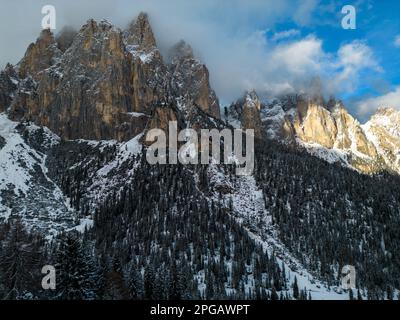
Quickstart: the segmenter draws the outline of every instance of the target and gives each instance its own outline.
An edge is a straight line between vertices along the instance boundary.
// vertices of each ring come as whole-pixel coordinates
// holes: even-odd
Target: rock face
[[[124,39],[127,50],[131,57],[131,73],[132,101],[132,109],[137,112],[151,113],[154,109],[155,105],[164,99],[168,91],[168,80],[169,76],[160,52],[157,46],[155,38],[149,22],[147,14],[141,13],[128,27],[124,32]]]
[[[266,129],[267,136],[272,139],[276,139],[304,146],[313,153],[317,148],[320,155],[322,149],[328,150],[330,158],[333,152],[336,156],[333,161],[341,159],[353,167],[363,172],[370,173],[382,170],[383,167],[381,154],[379,154],[375,145],[367,136],[367,134],[359,122],[350,115],[341,102],[331,98],[326,104],[321,97],[309,97],[305,95],[288,96],[278,101],[277,100],[265,107],[262,111],[262,121]]]
[[[227,111],[226,116],[231,119],[236,119],[241,125],[234,124],[235,128],[239,126],[245,130],[248,129],[253,129],[256,138],[263,138],[264,130],[260,114],[262,106],[260,100],[255,91],[246,92],[244,96],[235,103],[231,105]]]
[[[19,77],[23,79],[30,75],[37,81],[41,79],[43,75],[43,71],[53,65],[59,59],[61,55],[61,51],[59,50],[53,34],[50,30],[47,29],[42,31],[39,37],[35,43],[30,44],[25,54],[24,58],[20,61],[19,66]]]
[[[207,67],[198,60],[194,58],[193,50],[188,44],[183,41],[181,41],[173,47],[170,52],[171,66],[170,65],[171,79],[171,83],[172,93],[176,96],[184,97],[187,102],[190,101],[197,105],[204,112],[218,119],[220,118],[220,108],[218,99],[215,93],[210,87],[209,74]]]
[[[374,143],[379,153],[383,158],[390,169],[396,172],[400,172],[400,112],[390,107],[381,107],[363,127],[367,135],[367,138]]]
[[[9,116],[15,120],[28,120],[49,128],[65,139],[120,140],[128,140],[140,133],[146,128],[158,122],[151,117],[159,118],[163,102],[167,101],[166,108],[177,108],[178,104],[190,106],[192,118],[202,111],[219,119],[219,105],[215,93],[210,87],[208,69],[194,58],[191,49],[189,54],[180,55],[183,51],[177,47],[173,50],[177,54],[170,65],[165,63],[159,50],[147,15],[142,13],[123,32],[106,21],[98,22],[90,20],[77,32],[69,28],[63,29],[56,38],[49,30],[44,30],[36,42],[30,45],[24,57],[18,65],[18,74],[14,76],[10,67],[0,75],[0,111],[8,110]],[[162,112],[171,115],[171,110]]]
[[[6,68],[0,72],[0,112],[4,112],[10,105],[14,97],[15,93],[17,89],[18,81],[18,76],[13,66],[9,64],[7,64]]]
[[[38,82],[36,90],[25,99],[20,99],[14,104],[11,113],[15,116],[34,121],[36,123],[48,127],[66,139],[124,139],[136,133],[130,130],[134,127],[136,132],[141,129],[139,124],[132,126],[132,118],[127,114],[132,111],[130,100],[132,95],[130,85],[130,58],[125,49],[123,41],[122,32],[106,22],[97,23],[91,19],[86,25],[84,25],[58,63],[42,72],[41,80]],[[27,106],[26,110],[16,112],[22,106]]]
[[[230,125],[244,129],[255,129],[255,138],[264,139],[270,139],[302,149],[331,163],[337,163],[349,167],[354,168],[363,173],[374,173],[386,170],[394,171],[400,174],[400,113],[392,109],[381,109],[364,127],[348,113],[341,101],[337,101],[333,98],[326,102],[321,95],[316,94],[316,89],[312,95],[290,95],[275,100],[268,104],[262,104],[255,91],[246,93],[244,97],[225,109],[224,118]]]
[[[146,54],[157,51],[159,55],[159,51],[156,42],[149,20],[147,13],[140,13],[136,20],[131,22],[124,34],[127,44],[131,46],[136,46],[135,51],[139,53],[144,53]]]

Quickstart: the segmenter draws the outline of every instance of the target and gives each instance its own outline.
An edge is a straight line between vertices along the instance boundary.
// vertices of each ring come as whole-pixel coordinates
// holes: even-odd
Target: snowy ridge
[[[96,171],[91,179],[92,183],[87,188],[88,200],[94,205],[99,204],[112,192],[116,190],[120,190],[126,183],[130,179],[134,178],[134,174],[140,163],[137,157],[141,154],[143,147],[139,140],[143,137],[143,132],[129,141],[124,143],[110,142],[104,142],[100,141],[96,147],[101,148],[104,143],[109,143],[114,144],[117,148],[117,152],[116,157]]]
[[[300,147],[303,147],[308,153],[325,161],[331,164],[338,163],[346,167],[354,170],[354,167],[349,163],[348,158],[350,155],[350,153],[337,148],[329,149],[320,145],[316,143],[308,143],[304,142],[297,138],[296,141]]]
[[[374,116],[366,124],[362,126],[368,139],[374,144],[378,152],[382,157],[390,168],[397,172],[400,172],[400,112],[399,112],[392,108],[380,108]]]
[[[26,226],[30,229],[37,229],[46,230],[46,234],[51,237],[73,224],[74,213],[70,206],[69,199],[65,197],[63,193],[60,189],[47,175],[48,171],[46,165],[47,154],[32,148],[22,137],[18,131],[18,123],[12,121],[4,114],[0,114],[0,135],[4,142],[0,146],[0,220],[6,221],[12,216],[20,216]],[[59,138],[47,129],[43,129],[44,138],[42,147],[45,148],[51,147],[59,143]],[[41,128],[34,125],[30,125],[26,127],[28,134],[33,134]]]
[[[134,59],[140,59],[141,62],[145,64],[151,63],[155,56],[158,49],[154,49],[154,50],[150,52],[146,52],[139,50],[139,46],[137,45],[127,45],[126,47],[127,51],[131,54]]]

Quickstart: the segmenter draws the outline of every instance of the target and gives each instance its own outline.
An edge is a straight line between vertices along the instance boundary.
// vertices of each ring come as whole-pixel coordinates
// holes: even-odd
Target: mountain
[[[398,112],[392,109],[386,113],[379,110],[365,125],[361,125],[358,121],[349,114],[342,102],[332,98],[326,103],[323,98],[302,94],[282,97],[266,104],[260,104],[259,99],[255,99],[260,107],[256,108],[256,115],[252,117],[252,127],[260,128],[264,137],[286,144],[291,144],[306,150],[311,154],[321,158],[331,163],[340,163],[345,166],[356,169],[360,172],[370,174],[386,171],[400,173],[396,156],[397,152],[397,146],[396,125],[398,121]],[[243,98],[236,104],[228,108],[228,122],[234,125],[237,120],[243,127],[247,127],[246,121],[240,113],[237,104],[243,105]],[[261,118],[262,125],[257,121]]]
[[[392,108],[381,108],[376,113],[363,127],[369,141],[372,141],[379,153],[384,160],[386,165],[393,171],[398,173],[400,169],[400,112]]]
[[[363,126],[348,113],[343,104],[333,98],[326,102],[318,93],[318,80],[312,94],[285,96],[265,104],[254,91],[247,92],[221,114],[217,95],[211,87],[208,68],[195,56],[193,48],[183,40],[174,45],[165,57],[160,51],[147,14],[142,13],[122,31],[108,22],[90,20],[78,31],[66,27],[56,37],[48,30],[43,31],[35,43],[29,46],[22,60],[16,66],[8,65],[0,74],[0,299],[244,299],[348,299],[356,295],[361,299],[389,299],[398,297],[400,286],[400,265],[396,255],[400,248],[399,112],[393,109],[381,109]],[[168,130],[169,121],[176,121],[179,129],[253,129],[255,134],[255,170],[252,176],[235,175],[236,165],[150,165],[146,160],[148,145],[145,136],[148,130],[156,128]],[[38,289],[41,268],[46,263],[57,267],[57,291],[48,292]],[[356,289],[346,290],[341,287],[341,270],[344,265],[353,265],[357,271]]]
[[[240,127],[244,129],[251,129],[255,131],[255,137],[262,138],[263,132],[263,126],[261,120],[261,102],[255,91],[246,92],[244,96],[235,103],[230,106],[226,111],[226,116],[229,123],[236,127]]]
[[[208,71],[192,54],[186,55],[179,54],[179,47],[175,47],[176,55],[170,64],[165,64],[158,49],[146,14],[140,14],[124,32],[105,21],[99,23],[90,19],[78,33],[63,31],[57,41],[49,30],[44,30],[36,42],[30,45],[24,57],[17,66],[18,76],[13,78],[9,69],[4,70],[2,85],[5,92],[16,93],[12,103],[9,98],[3,97],[2,110],[8,109],[7,112],[13,120],[22,121],[27,120],[48,127],[64,139],[114,139],[120,141],[129,140],[144,130],[151,119],[159,105],[169,103],[177,107],[179,99],[184,99],[186,103],[191,103],[209,115],[219,118],[219,104],[214,92],[210,87]],[[192,85],[187,88],[181,85],[182,82]],[[11,86],[15,83],[19,83],[18,89]]]

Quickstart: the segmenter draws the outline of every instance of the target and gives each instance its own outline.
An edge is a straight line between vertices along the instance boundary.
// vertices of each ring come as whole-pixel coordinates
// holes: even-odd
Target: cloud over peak
[[[201,1],[169,0],[119,0],[111,2],[104,0],[74,0],[68,1],[52,0],[57,12],[57,31],[68,24],[78,28],[89,18],[101,19],[105,18],[123,29],[141,11],[147,12],[161,50],[165,56],[171,46],[182,38],[193,47],[195,54],[209,67],[212,85],[223,103],[229,103],[242,95],[243,91],[253,89],[271,96],[279,94],[307,89],[309,81],[317,76],[321,78],[326,95],[356,88],[359,79],[365,70],[380,70],[370,47],[359,40],[344,44],[335,53],[324,51],[324,41],[316,35],[298,31],[305,25],[313,24],[313,19],[320,5],[319,0],[255,0],[251,1],[231,0],[205,0]],[[41,7],[47,2],[40,0],[33,2],[29,0],[21,0],[17,2],[7,2],[0,14],[0,24],[5,32],[0,33],[0,64],[4,65],[9,61],[16,64],[22,56],[28,44],[34,40],[40,28],[41,16]],[[15,19],[11,12],[20,12],[22,6],[28,14],[22,19]],[[280,30],[275,27],[285,21],[290,21],[293,27]]]

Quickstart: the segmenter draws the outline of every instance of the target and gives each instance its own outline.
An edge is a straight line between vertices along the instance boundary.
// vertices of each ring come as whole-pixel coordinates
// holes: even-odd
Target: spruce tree
[[[56,285],[56,295],[57,299],[66,300],[79,300],[92,299],[96,298],[95,294],[94,271],[83,249],[81,241],[77,237],[77,236],[70,233],[59,237],[60,244],[56,252],[56,268],[57,272]]]
[[[299,300],[299,289],[297,281],[297,279],[296,275],[294,280],[293,287],[293,298],[297,300],[298,298]]]

